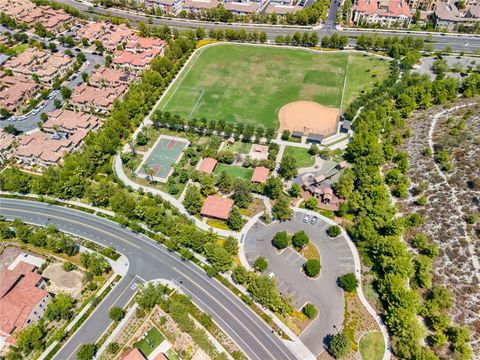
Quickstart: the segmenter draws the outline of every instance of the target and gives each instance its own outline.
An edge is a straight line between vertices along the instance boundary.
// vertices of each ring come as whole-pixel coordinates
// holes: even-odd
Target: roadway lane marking
[[[62,217],[57,216],[48,214],[44,212],[40,212],[40,211],[35,212],[28,210],[13,209],[13,208],[4,207],[1,209],[6,210],[10,210],[16,212],[20,212],[37,215],[40,213],[51,218],[61,219],[63,221],[74,223],[80,225],[80,227],[84,226],[97,231],[108,235],[115,238],[119,239],[119,240],[137,248],[140,249],[141,247],[126,240],[118,236],[93,226],[91,226],[85,223],[76,221],[71,219],[67,219]],[[79,231],[77,232],[81,232],[83,231]],[[84,234],[88,234],[86,233],[84,232]]]
[[[250,309],[249,310],[251,313],[245,311],[244,307],[239,305],[230,297],[224,294],[221,289],[218,288],[219,284],[211,282],[203,277],[204,273],[194,266],[187,268],[203,280],[207,282],[238,310],[250,319],[255,326],[272,340],[272,344],[275,345],[288,359],[287,355],[279,344],[275,340],[271,338],[271,334],[267,332],[264,328],[255,321],[257,318],[265,327],[264,320]],[[180,260],[145,235],[145,240],[141,234],[133,235],[133,236],[144,243],[151,246],[180,264],[184,264]],[[88,214],[83,214],[82,212],[72,209],[67,209],[71,212],[79,213],[79,215],[89,221],[95,220],[96,215]],[[98,230],[99,231],[107,234],[138,248],[141,248],[127,240],[126,240],[102,230]],[[99,222],[102,226],[115,228],[118,224],[110,221],[107,223],[103,223]],[[78,224],[81,226],[86,226],[96,230],[97,228],[72,220],[67,221]],[[21,210],[9,208],[3,208],[9,210],[25,212],[28,213],[32,213],[32,211]],[[63,208],[55,205],[55,210],[62,212]],[[238,322],[241,326],[245,326],[242,322]],[[23,201],[20,200],[21,202],[20,206],[23,206]],[[35,209],[41,208],[41,206],[36,206]],[[236,299],[235,294],[230,294]],[[28,204],[33,208],[35,205]],[[63,210],[66,214],[71,215],[67,212]],[[61,219],[65,221],[66,219],[62,217]],[[129,233],[125,235],[131,236]],[[46,215],[43,211],[42,214]],[[51,216],[58,218],[57,216]]]
[[[204,290],[203,288],[196,284],[196,282],[181,271],[174,267],[172,268],[179,273],[187,279],[196,287],[210,298],[234,318],[236,318],[236,316],[232,313],[222,304],[214,297]],[[275,358],[270,352],[255,336],[242,322],[239,322],[240,325],[245,328],[248,333],[255,339],[268,354],[272,356],[273,360]],[[288,355],[280,348],[279,348],[282,353],[288,358]],[[247,346],[251,351],[251,348]]]

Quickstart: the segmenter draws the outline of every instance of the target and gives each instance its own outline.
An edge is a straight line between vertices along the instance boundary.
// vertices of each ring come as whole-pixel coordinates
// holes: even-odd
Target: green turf
[[[252,144],[250,143],[245,143],[240,141],[236,141],[230,148],[225,148],[235,153],[242,154],[248,154],[251,148]]]
[[[262,124],[268,127],[278,127],[277,113],[280,108],[290,102],[300,100],[315,101],[325,106],[340,107],[347,59],[349,55],[351,66],[348,73],[359,70],[356,64],[358,58],[364,64],[361,54],[350,55],[338,52],[316,53],[300,49],[291,49],[269,46],[258,46],[223,44],[200,49],[192,59],[164,97],[160,105],[161,109],[189,118],[223,119],[230,122],[240,122],[257,125]],[[352,79],[347,81],[349,102],[369,83],[377,80],[352,75]],[[376,59],[366,64],[370,67],[388,67],[388,63]]]
[[[362,360],[382,360],[385,348],[383,337],[381,332],[371,332],[364,335],[360,340],[360,352]]]
[[[235,166],[223,164],[221,164],[220,163],[216,165],[214,172],[216,174],[220,174],[222,171],[226,171],[232,178],[241,178],[246,180],[250,180],[252,176],[253,172],[253,169],[239,166]]]
[[[309,154],[308,153],[308,149],[301,148],[299,147],[287,146],[285,149],[284,155],[288,155],[292,156],[296,159],[297,165],[297,167],[309,167],[314,165],[315,161],[313,157]]]
[[[139,341],[134,344],[134,347],[141,351],[144,356],[147,356],[155,350],[162,342],[165,339],[159,331],[154,327],[152,329],[148,331],[146,337],[143,339]],[[149,342],[147,342],[147,339],[149,339]],[[149,344],[150,341],[150,346]]]
[[[389,61],[381,59],[376,57],[358,53],[359,54],[350,54],[349,58],[345,90],[343,102],[343,109],[349,104],[363,91],[367,91],[373,84],[382,82],[389,74]]]

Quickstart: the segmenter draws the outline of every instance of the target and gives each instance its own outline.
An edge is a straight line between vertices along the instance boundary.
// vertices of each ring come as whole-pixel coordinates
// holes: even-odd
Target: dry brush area
[[[448,108],[439,106],[417,113],[408,120],[407,126],[411,128],[411,136],[405,139],[400,148],[408,154],[409,164],[410,190],[408,196],[397,203],[402,213],[420,212],[425,220],[419,231],[427,234],[432,241],[439,245],[439,255],[436,259],[433,268],[433,285],[445,286],[452,291],[455,299],[451,314],[454,323],[470,325],[473,333],[473,347],[474,353],[480,354],[480,271],[479,267],[480,247],[480,222],[471,215],[480,214],[480,98],[458,100]],[[406,234],[406,240],[410,239],[414,234]]]

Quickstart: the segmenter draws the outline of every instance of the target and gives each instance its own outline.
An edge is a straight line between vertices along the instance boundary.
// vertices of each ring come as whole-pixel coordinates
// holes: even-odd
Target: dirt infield
[[[313,133],[322,135],[326,137],[335,134],[337,131],[340,112],[339,108],[334,108],[323,106],[315,102],[309,101],[295,101],[282,106],[278,113],[278,116],[280,124],[280,130],[299,131],[305,133],[303,134]]]

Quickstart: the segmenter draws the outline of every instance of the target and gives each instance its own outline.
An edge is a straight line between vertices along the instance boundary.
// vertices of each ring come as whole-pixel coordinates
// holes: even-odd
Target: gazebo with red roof
[[[265,167],[261,166],[259,166],[255,168],[251,178],[251,182],[258,183],[264,183],[267,181],[269,173],[269,169]]]
[[[198,171],[203,172],[208,174],[212,173],[215,168],[216,164],[217,164],[217,160],[213,158],[203,158],[200,162],[197,168]]]

